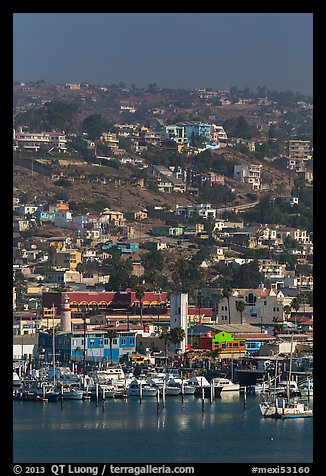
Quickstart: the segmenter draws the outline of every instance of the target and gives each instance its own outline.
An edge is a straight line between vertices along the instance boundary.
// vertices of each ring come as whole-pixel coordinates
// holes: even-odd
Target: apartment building
[[[165,130],[166,136],[169,139],[175,142],[179,145],[184,146],[188,146],[188,138],[186,132],[185,127],[181,125],[169,125],[171,126],[166,126]]]
[[[100,141],[112,149],[118,149],[119,147],[119,139],[117,134],[115,133],[105,132],[104,131],[100,137]]]
[[[273,260],[269,259],[259,259],[258,262],[259,272],[263,274],[265,278],[272,278],[270,279],[279,278],[284,278],[285,276],[286,264],[282,263],[279,263]]]
[[[248,164],[241,165],[234,165],[234,177],[236,180],[240,180],[240,182],[245,183],[251,185],[253,190],[259,190],[261,187],[261,171],[262,165]]]
[[[301,160],[307,160],[311,159],[310,145],[310,141],[304,140],[296,140],[292,139],[292,140],[287,141],[287,154],[290,159]]]

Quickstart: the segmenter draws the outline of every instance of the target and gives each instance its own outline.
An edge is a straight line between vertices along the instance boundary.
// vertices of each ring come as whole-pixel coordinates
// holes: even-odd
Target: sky
[[[308,95],[313,95],[313,13],[13,13],[13,81],[29,82],[44,80],[50,83],[84,82],[97,85],[125,83],[128,88],[133,84],[137,87],[145,87],[152,83],[161,88],[181,88],[188,89],[199,87],[218,89],[228,89],[233,86],[241,89],[248,87],[254,90],[259,86],[265,86],[270,90],[299,92]]]

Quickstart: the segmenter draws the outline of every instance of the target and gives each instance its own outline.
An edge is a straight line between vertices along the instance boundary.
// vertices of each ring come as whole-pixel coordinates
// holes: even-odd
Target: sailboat
[[[287,398],[278,398],[276,383],[277,377],[277,359],[276,357],[273,398],[269,400],[265,400],[259,403],[259,407],[264,418],[265,417],[279,419],[300,418],[313,417],[313,409],[295,397],[291,397],[290,388],[292,365],[292,353],[293,335],[292,333],[291,344],[290,366],[289,375],[287,382]]]

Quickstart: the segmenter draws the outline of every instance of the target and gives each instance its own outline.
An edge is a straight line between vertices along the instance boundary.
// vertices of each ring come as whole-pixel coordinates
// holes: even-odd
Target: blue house
[[[117,331],[117,337],[112,339],[112,356],[111,358],[110,341],[106,331],[93,329],[85,331],[85,335],[83,329],[77,329],[72,332],[64,332],[55,334],[55,349],[56,361],[62,362],[77,361],[84,361],[84,349],[85,349],[85,361],[90,363],[109,362],[117,363],[126,354],[130,355],[136,351],[136,339],[134,331]],[[46,362],[51,362],[53,358],[53,338],[51,333],[40,332],[39,337],[39,346],[45,349],[44,357]],[[86,337],[85,342],[85,348],[84,346],[84,337]]]
[[[107,248],[113,251],[119,251],[121,255],[126,254],[130,254],[138,250],[139,250],[139,244],[137,243],[132,243],[122,242],[118,242],[120,243],[113,244]]]
[[[38,219],[43,220],[54,221],[55,217],[55,213],[50,213],[49,211],[37,210],[34,214],[34,216]]]

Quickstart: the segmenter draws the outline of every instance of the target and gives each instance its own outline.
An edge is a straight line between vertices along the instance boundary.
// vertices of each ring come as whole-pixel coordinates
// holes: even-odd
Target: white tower
[[[182,352],[185,352],[187,348],[187,340],[188,306],[188,293],[170,293],[170,328],[171,330],[177,327],[181,327],[185,333],[185,338],[178,346]],[[171,350],[175,352],[175,345],[171,342]]]
[[[61,308],[61,321],[60,330],[63,331],[67,332],[71,332],[72,328],[71,321],[71,313],[70,306],[69,302],[70,300],[67,294],[62,295]]]

